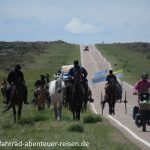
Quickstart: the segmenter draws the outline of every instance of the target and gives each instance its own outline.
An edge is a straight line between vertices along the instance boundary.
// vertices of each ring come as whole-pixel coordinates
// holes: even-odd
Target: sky
[[[150,0],[0,0],[0,41],[49,41],[62,40],[67,42],[79,44],[83,44],[108,43],[114,43],[121,42],[119,43],[130,42],[150,42]]]

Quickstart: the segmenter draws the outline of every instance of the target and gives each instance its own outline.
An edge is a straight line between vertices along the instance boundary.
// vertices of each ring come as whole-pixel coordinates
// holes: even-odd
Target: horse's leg
[[[43,103],[41,107],[43,111],[45,108],[45,101],[43,101]]]
[[[75,117],[78,121],[78,107],[76,106],[75,113]]]
[[[77,119],[80,120],[80,114],[81,110],[80,105],[77,109]]]
[[[18,109],[18,120],[20,120],[22,108],[22,104],[19,104]]]
[[[16,110],[15,105],[12,106],[13,110],[14,119],[14,123],[16,123]]]
[[[76,119],[75,109],[74,108],[72,109],[72,113],[73,113],[73,120],[75,120]],[[74,106],[73,106],[74,107]]]
[[[57,105],[54,105],[54,111],[56,121],[57,119],[57,114],[58,116],[57,111]]]
[[[43,106],[43,110],[45,110],[45,103]]]
[[[38,113],[40,110],[40,106],[38,106]]]
[[[111,115],[113,115],[113,102],[111,100]]]
[[[112,115],[112,110],[113,112],[112,107],[112,102],[110,100],[109,105],[109,115]]]
[[[58,116],[59,118],[57,119],[61,120],[62,116],[62,107],[63,103],[60,103],[58,109]]]
[[[76,112],[75,114],[76,110],[75,109],[76,105],[75,107],[76,103],[75,105],[74,101],[73,99],[70,105],[71,105],[71,111],[73,115],[73,120],[77,119],[76,118]]]
[[[84,107],[83,113],[84,112],[86,112],[87,106],[87,102],[85,97],[84,104],[83,103]]]
[[[111,105],[109,101],[108,100],[109,111],[109,115],[111,115]]]
[[[113,115],[115,115],[115,100],[113,103]]]

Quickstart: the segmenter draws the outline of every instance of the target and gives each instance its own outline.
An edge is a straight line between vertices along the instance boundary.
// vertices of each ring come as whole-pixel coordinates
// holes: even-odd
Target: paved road
[[[137,128],[135,124],[134,125],[134,121],[132,118],[132,110],[133,106],[137,105],[137,96],[132,95],[132,87],[128,84],[124,82],[123,83],[123,90],[125,93],[126,90],[127,94],[127,98],[128,102],[127,107],[127,116],[125,113],[125,107],[123,103],[117,103],[116,106],[116,115],[111,116],[109,115],[108,114],[108,108],[107,104],[106,104],[104,112],[104,116],[109,120],[112,125],[116,127],[130,140],[137,145],[140,149],[145,150],[149,150],[150,148],[150,126],[147,127],[147,132],[142,132],[142,128]],[[84,47],[84,46],[81,45],[80,48],[81,52],[81,56],[82,64],[87,70],[89,74],[88,75],[89,85],[92,91],[93,97],[95,101],[91,107],[94,113],[102,114],[101,113],[101,108],[100,103],[101,91],[104,95],[104,88],[105,82],[102,82],[99,84],[94,85],[90,84],[90,83],[93,73],[106,69],[110,69],[111,67],[110,65],[97,49],[96,49],[94,45],[89,45],[89,52],[87,51],[83,51]],[[123,100],[124,98],[124,94],[123,95]]]

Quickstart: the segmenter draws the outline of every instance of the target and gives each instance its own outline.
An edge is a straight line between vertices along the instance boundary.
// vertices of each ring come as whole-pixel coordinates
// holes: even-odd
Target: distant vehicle
[[[84,51],[89,51],[89,47],[87,46],[85,46]]]
[[[62,76],[61,76],[63,80],[68,80],[68,72],[66,73],[62,73]]]
[[[61,77],[64,81],[67,80],[68,80],[68,74],[69,70],[75,65],[65,65],[61,67]]]

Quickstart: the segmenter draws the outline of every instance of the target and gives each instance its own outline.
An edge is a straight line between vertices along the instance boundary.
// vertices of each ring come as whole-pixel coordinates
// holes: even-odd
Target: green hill
[[[114,70],[123,69],[124,73],[124,80],[132,84],[136,82],[141,76],[142,73],[145,72],[150,73],[150,43],[116,43],[112,44],[96,44],[96,46],[107,59],[111,63]]]

